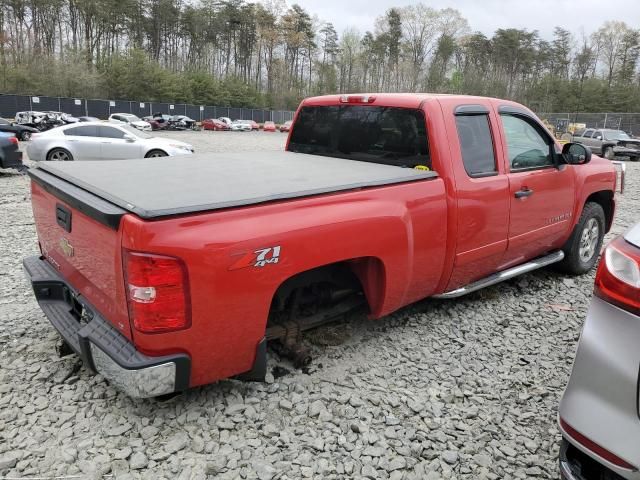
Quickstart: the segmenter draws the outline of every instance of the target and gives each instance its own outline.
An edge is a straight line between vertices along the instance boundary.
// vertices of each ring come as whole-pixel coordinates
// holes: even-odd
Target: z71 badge
[[[279,246],[275,246],[256,250],[245,254],[240,259],[230,266],[229,270],[234,270],[249,267],[256,267],[260,268],[270,264],[275,264],[279,263],[281,247]]]

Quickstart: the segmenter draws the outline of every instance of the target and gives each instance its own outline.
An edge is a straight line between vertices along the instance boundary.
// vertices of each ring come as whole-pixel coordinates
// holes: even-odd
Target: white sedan
[[[230,126],[231,131],[252,131],[252,125],[250,121],[242,120],[237,120],[233,122],[232,122]]]
[[[30,160],[36,161],[51,160],[56,161],[130,159],[192,154],[194,150],[190,144],[173,139],[154,137],[125,124],[112,124],[100,122],[85,122],[81,124],[73,124],[56,128],[33,135],[27,147],[27,153]]]
[[[137,116],[133,114],[125,113],[118,113],[109,115],[109,121],[114,123],[123,124],[128,124],[140,130],[149,132],[152,131],[152,127],[150,123],[141,119]]]

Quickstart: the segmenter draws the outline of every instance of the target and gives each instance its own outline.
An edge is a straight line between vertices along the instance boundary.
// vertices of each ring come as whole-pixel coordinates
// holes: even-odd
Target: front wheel
[[[62,148],[54,148],[47,154],[46,159],[50,161],[72,161],[73,158],[70,152]]]
[[[585,205],[581,216],[571,236],[563,249],[565,256],[564,260],[559,264],[560,269],[567,273],[577,275],[586,273],[591,270],[597,261],[603,240],[605,227],[605,216],[602,207],[596,203],[590,202]]]
[[[145,158],[152,158],[168,156],[167,153],[161,150],[157,149],[156,149],[148,152],[145,156]]]
[[[604,158],[608,159],[609,160],[613,160],[615,155],[614,156],[614,152],[613,147],[609,146],[608,146],[604,148],[603,153]]]

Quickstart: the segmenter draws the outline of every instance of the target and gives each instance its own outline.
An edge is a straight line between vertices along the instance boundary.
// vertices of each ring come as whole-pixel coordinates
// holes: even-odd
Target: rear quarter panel
[[[192,387],[248,371],[253,364],[256,346],[264,336],[269,309],[275,292],[284,281],[294,275],[326,264],[353,259],[374,258],[383,267],[377,270],[355,269],[361,275],[374,274],[376,278],[361,278],[366,286],[372,317],[378,317],[433,293],[442,274],[446,235],[446,204],[444,184],[441,179],[416,182],[255,206],[147,222],[132,216],[124,217],[123,248],[172,255],[182,258],[187,266],[191,288],[192,325],[190,329],[169,334],[147,335],[134,331],[135,344],[147,352],[185,351],[193,358]],[[242,258],[255,250],[280,247],[279,261],[260,267],[231,268]]]

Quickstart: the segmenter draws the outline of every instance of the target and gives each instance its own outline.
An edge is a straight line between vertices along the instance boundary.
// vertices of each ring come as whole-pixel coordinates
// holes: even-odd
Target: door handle
[[[522,188],[524,189],[515,192],[515,198],[522,198],[531,196],[534,192],[534,191],[526,187]]]

